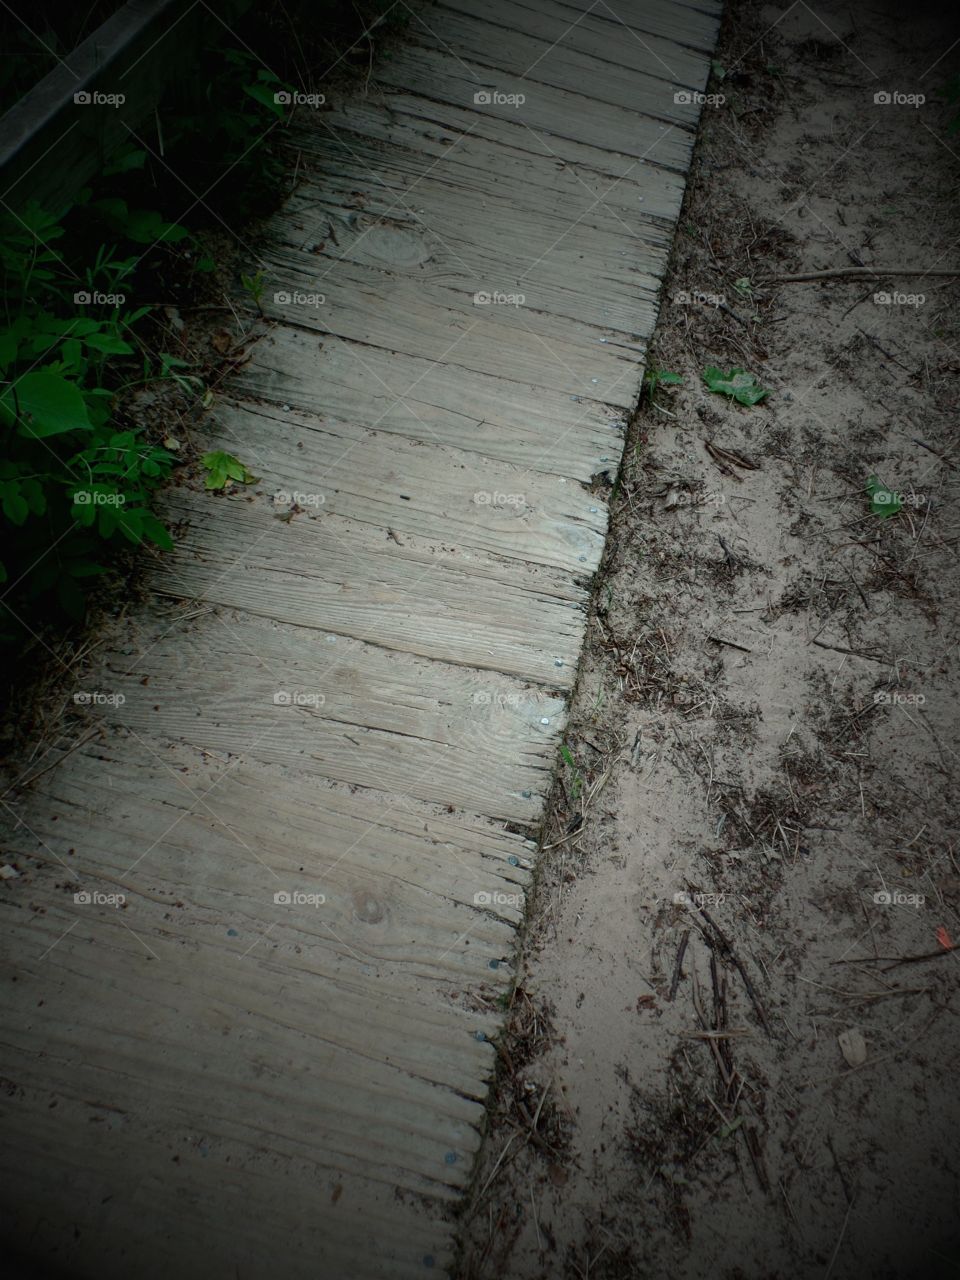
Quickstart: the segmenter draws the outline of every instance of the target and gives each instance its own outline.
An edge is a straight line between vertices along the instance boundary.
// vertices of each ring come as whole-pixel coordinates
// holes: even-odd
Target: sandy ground
[[[958,287],[944,272],[960,266],[957,190],[960,143],[935,95],[960,66],[959,36],[938,6],[900,6],[765,5],[733,0],[717,55],[725,104],[707,108],[651,364],[684,380],[657,388],[635,415],[622,471],[609,495],[613,525],[528,926],[485,1148],[463,1225],[461,1278],[668,1277],[960,1277],[957,1051],[960,878],[955,820],[958,728]],[[770,394],[751,407],[710,392],[700,371],[711,365],[748,370]],[[784,274],[860,268],[858,277],[775,283]],[[868,478],[901,497],[890,506],[866,492]],[[925,104],[875,101],[875,94],[926,95]]]

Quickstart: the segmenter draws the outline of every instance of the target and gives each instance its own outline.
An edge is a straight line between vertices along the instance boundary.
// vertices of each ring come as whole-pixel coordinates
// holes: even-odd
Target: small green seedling
[[[251,484],[257,482],[258,478],[251,473],[245,465],[234,456],[223,451],[215,451],[203,455],[201,462],[207,473],[205,480],[205,488],[209,490],[222,490],[230,483]]]
[[[881,518],[888,518],[896,514],[902,509],[903,503],[902,499],[896,492],[889,490],[877,476],[869,476],[865,488],[871,500],[871,510],[873,514]]]
[[[572,778],[571,785],[571,799],[576,799],[582,789],[583,781],[582,777],[577,767],[575,759],[572,753],[566,745],[562,744],[560,748],[560,754],[565,763],[571,771]]]
[[[740,1115],[730,1123],[722,1125],[718,1131],[714,1134],[714,1139],[718,1144],[723,1142],[730,1137],[740,1128],[744,1121],[744,1116]]]
[[[651,403],[655,405],[654,395],[659,386],[680,385],[684,382],[681,375],[651,366],[645,373],[643,379],[643,386],[646,390]]]
[[[241,273],[241,285],[250,295],[259,311],[262,311],[261,303],[265,287],[264,274],[263,270],[258,270],[252,275]]]
[[[756,404],[768,395],[769,391],[759,386],[754,375],[739,368],[734,368],[725,373],[712,365],[704,370],[702,376],[709,389],[714,393],[725,395],[743,405],[752,406]]]

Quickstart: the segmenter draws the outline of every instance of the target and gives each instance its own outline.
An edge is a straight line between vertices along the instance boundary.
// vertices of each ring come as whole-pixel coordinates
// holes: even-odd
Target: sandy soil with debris
[[[957,1049],[960,882],[955,823],[958,726],[958,281],[936,273],[960,266],[956,187],[960,145],[934,95],[960,64],[939,6],[883,7],[732,3],[718,53],[726,104],[706,111],[651,365],[683,375],[683,385],[658,387],[635,416],[622,472],[610,494],[613,522],[559,784],[548,827],[485,1147],[463,1229],[463,1279],[567,1277],[960,1277]],[[700,374],[708,365],[749,370],[770,395],[750,408],[710,392]],[[840,268],[858,275],[776,284],[772,278]],[[873,101],[876,92],[927,95],[923,106]],[[869,476],[900,497],[891,504],[865,490]]]

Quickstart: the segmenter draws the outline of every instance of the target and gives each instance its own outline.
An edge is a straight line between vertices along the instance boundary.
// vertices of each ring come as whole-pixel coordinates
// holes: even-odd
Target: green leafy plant
[[[877,476],[873,475],[868,478],[865,488],[871,500],[871,510],[873,514],[881,518],[888,518],[898,513],[903,508],[903,501],[898,493],[889,489]]]
[[[574,756],[566,744],[561,744],[560,749],[560,753],[563,760],[571,772],[571,787],[570,791],[571,799],[576,799],[582,788],[583,780],[576,763]]]
[[[659,386],[680,385],[684,382],[681,375],[651,366],[646,371],[643,377],[642,387],[646,392],[651,405],[655,407],[661,407],[656,404],[655,394]]]
[[[167,550],[173,540],[151,508],[155,490],[170,476],[176,457],[136,422],[136,399],[129,394],[147,383],[163,382],[187,395],[210,397],[196,371],[178,350],[151,351],[148,305],[128,306],[127,297],[167,297],[216,269],[214,258],[194,238],[205,217],[231,223],[276,205],[285,189],[286,165],[279,148],[263,145],[290,113],[289,87],[247,50],[274,46],[240,34],[245,50],[211,43],[190,73],[172,77],[153,121],[110,153],[90,185],[55,209],[34,205],[0,213],[0,580],[10,584],[0,610],[0,643],[22,644],[25,627],[62,622],[61,612],[80,619],[92,584],[117,562],[110,549],[146,542]],[[115,0],[94,0],[80,13],[37,27],[45,54],[35,58],[37,35],[20,41],[0,68],[0,97],[3,111],[77,40],[76,23],[95,25],[115,9]],[[223,454],[207,473],[208,488],[254,480],[239,460]],[[228,28],[266,36],[274,27],[238,0]],[[189,227],[180,222],[184,188],[206,193]],[[262,271],[243,279],[259,309],[264,291]],[[292,63],[270,57],[288,73]],[[170,182],[167,165],[181,181]]]
[[[252,484],[258,480],[238,458],[223,451],[213,451],[202,456],[201,463],[207,473],[205,480],[205,488],[209,490],[224,489],[229,483]]]
[[[252,298],[258,310],[262,312],[261,302],[265,288],[264,271],[258,270],[252,275],[241,273],[241,284],[244,289]]]
[[[668,417],[676,417],[656,400],[656,390],[661,386],[680,385],[683,381],[681,375],[651,366],[646,371],[642,380],[641,393],[641,400],[645,391],[650,407]]]
[[[203,204],[215,217],[246,218],[264,211],[277,201],[278,194],[283,191],[286,167],[278,149],[267,144],[275,128],[281,127],[289,110],[283,99],[293,88],[264,66],[250,51],[215,42],[205,49],[192,75],[173,86],[164,115],[165,148],[175,161],[177,172],[188,187],[207,192]],[[228,184],[217,184],[216,173],[232,171],[235,179]],[[250,43],[262,44],[262,37]]]
[[[766,397],[770,392],[758,385],[754,375],[739,368],[734,368],[725,373],[715,366],[705,368],[702,375],[705,383],[712,392],[724,395],[744,405],[753,406]]]
[[[166,221],[156,209],[130,209],[126,200],[118,197],[111,197],[90,202],[88,207],[100,224],[123,238],[138,244],[152,246],[164,243],[178,243],[188,237],[189,231],[178,223]]]
[[[32,204],[17,214],[5,213],[0,222],[0,529],[4,536],[0,577],[16,587],[17,610],[12,599],[0,609],[0,637],[7,639],[16,632],[10,621],[24,610],[49,616],[51,603],[74,618],[84,614],[85,582],[104,573],[103,544],[118,538],[135,545],[147,540],[166,549],[172,545],[169,533],[149,509],[152,492],[168,477],[175,455],[146,441],[138,428],[118,429],[113,419],[116,394],[126,385],[123,373],[142,358],[134,330],[149,308],[126,309],[124,292],[137,259],[119,256],[113,246],[100,245],[81,273],[72,273],[64,257],[68,218],[73,206],[53,212]]]

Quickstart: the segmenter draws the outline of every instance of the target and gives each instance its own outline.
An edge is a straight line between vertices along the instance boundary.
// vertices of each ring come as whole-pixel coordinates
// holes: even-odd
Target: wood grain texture
[[[410,537],[400,546],[381,531],[332,519],[279,521],[266,504],[240,495],[219,500],[216,524],[198,519],[202,501],[178,494],[169,509],[186,522],[179,555],[156,578],[157,589],[168,595],[223,605],[294,625],[359,639],[396,650],[554,685],[566,683],[583,637],[586,591],[559,571],[464,552]],[[564,661],[567,675],[561,682],[555,656]],[[230,559],[223,558],[224,545],[231,549]]]
[[[138,634],[127,635],[124,647],[103,655],[103,683],[124,700],[99,712],[104,722],[214,750],[295,767],[304,775],[333,779],[403,797],[409,796],[496,818],[529,823],[538,818],[541,794],[553,771],[556,733],[566,719],[562,694],[472,667],[426,661],[332,633],[318,633],[220,613],[217,624],[171,628],[144,653]]]
[[[434,442],[396,437],[337,418],[316,416],[277,406],[222,403],[206,423],[202,447],[240,450],[261,481],[252,490],[279,520],[299,505],[293,520],[331,518],[335,527],[349,521],[377,528],[380,540],[405,545],[404,537],[422,539],[488,560],[493,556],[577,575],[594,560],[606,534],[606,500],[564,477],[522,468]],[[597,459],[598,471],[612,472],[616,461],[612,454]]]
[[[264,312],[248,354],[189,441],[189,458],[220,449],[240,457],[257,479],[228,493],[205,493],[201,468],[190,460],[162,501],[177,547],[150,566],[149,593],[112,624],[76,677],[62,732],[26,771],[35,782],[5,804],[4,963],[0,1148],[7,1239],[33,1262],[99,1277],[396,1280],[451,1273],[455,1210],[470,1180],[534,860],[607,528],[606,501],[638,394],[694,139],[697,109],[674,91],[705,88],[720,6],[714,1],[442,0],[413,10],[406,33],[355,99],[297,114],[286,136],[298,183],[264,231]],[[491,90],[525,93],[522,105],[473,98]]]

